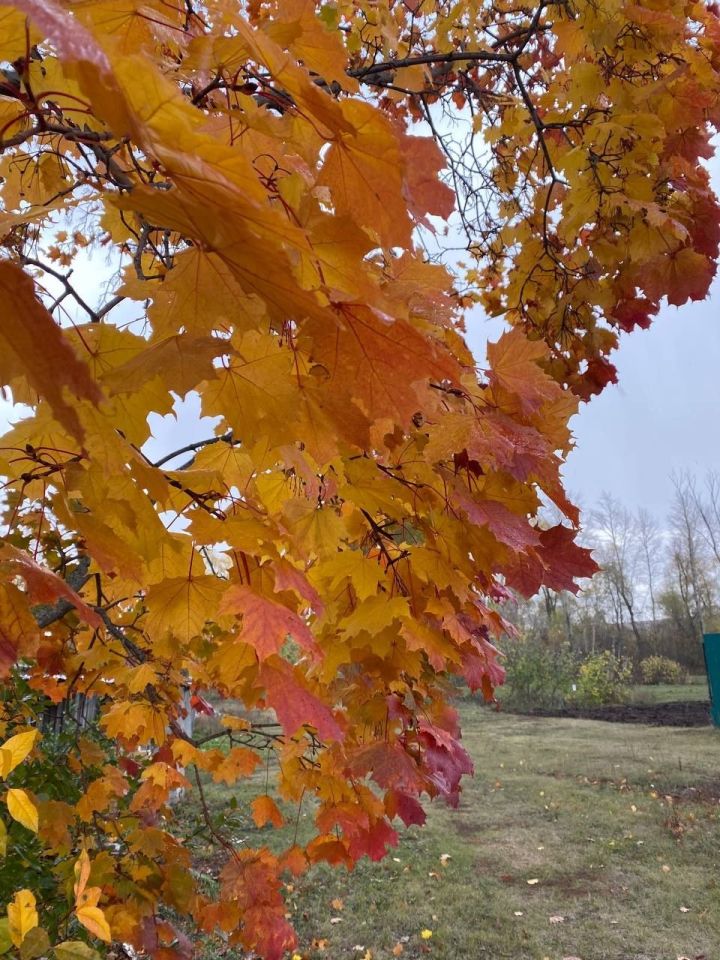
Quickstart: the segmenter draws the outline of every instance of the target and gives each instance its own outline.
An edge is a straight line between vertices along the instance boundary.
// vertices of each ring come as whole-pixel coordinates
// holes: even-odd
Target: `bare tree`
[[[640,508],[635,519],[635,527],[641,564],[647,592],[647,598],[652,626],[652,632],[654,636],[657,626],[657,619],[658,601],[657,592],[662,560],[663,538],[658,522],[646,509]]]
[[[720,565],[720,474],[714,471],[706,473],[704,491],[699,491],[693,477],[687,481],[688,491],[699,521],[699,533],[706,545],[716,564]]]
[[[715,587],[710,570],[712,555],[708,545],[708,528],[704,523],[700,502],[701,498],[694,477],[687,473],[673,475],[674,497],[670,516],[671,540],[671,572],[684,609],[690,631],[697,640],[701,642],[705,620],[713,616]]]
[[[642,639],[638,624],[637,608],[638,600],[636,587],[638,568],[638,539],[636,533],[636,523],[630,512],[606,491],[602,496],[597,510],[592,513],[592,521],[597,542],[597,553],[618,628],[618,643],[621,644],[626,614],[638,648],[642,647]]]

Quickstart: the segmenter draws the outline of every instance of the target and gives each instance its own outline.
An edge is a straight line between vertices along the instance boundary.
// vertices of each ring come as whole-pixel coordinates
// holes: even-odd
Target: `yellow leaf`
[[[84,906],[76,909],[76,915],[81,924],[92,934],[98,938],[106,942],[110,942],[111,938],[111,933],[109,925],[102,910],[98,907],[94,906]]]
[[[21,789],[9,789],[6,800],[9,812],[12,818],[33,832],[37,833],[38,829],[38,812],[34,803],[26,792]]]
[[[83,849],[80,854],[79,858],[76,862],[74,868],[75,879],[74,892],[77,904],[85,889],[90,875],[91,865],[87,851]]]
[[[423,929],[420,934],[420,935],[423,940],[428,940],[432,937],[433,933],[432,930],[428,929]]]
[[[37,730],[31,730],[16,735],[8,739],[0,748],[0,775],[4,778],[24,760],[30,752],[34,744],[38,734]]]
[[[7,908],[10,936],[14,945],[20,947],[25,937],[30,930],[37,926],[39,921],[35,897],[31,891],[24,889],[17,892],[13,900]]]

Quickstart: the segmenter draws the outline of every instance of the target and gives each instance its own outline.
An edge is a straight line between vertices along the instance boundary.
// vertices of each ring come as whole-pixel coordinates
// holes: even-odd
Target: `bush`
[[[587,658],[580,666],[575,691],[572,698],[575,703],[585,706],[595,706],[620,702],[624,699],[632,677],[632,666],[629,660],[618,658],[609,651],[604,651]]]
[[[524,709],[536,708],[553,709],[563,706],[571,692],[577,667],[575,658],[567,646],[549,647],[530,641],[518,641],[508,645],[504,664],[507,673],[501,701],[509,706]]]
[[[642,683],[647,685],[668,684],[683,684],[687,682],[687,672],[682,665],[667,657],[654,655],[642,660],[639,665],[639,670]]]

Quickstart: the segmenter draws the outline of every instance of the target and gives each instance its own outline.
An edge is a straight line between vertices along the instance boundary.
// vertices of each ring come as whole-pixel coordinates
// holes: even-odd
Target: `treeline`
[[[585,512],[585,543],[591,547],[602,571],[584,585],[578,597],[545,589],[537,598],[518,604],[513,617],[523,636],[551,646],[568,645],[575,654],[583,655],[606,650],[637,663],[654,654],[669,657],[695,673],[703,671],[702,632],[720,631],[720,473],[710,472],[700,479],[689,473],[674,476],[672,506],[667,517],[654,517],[644,508],[632,513],[618,498],[605,493],[595,508]]]

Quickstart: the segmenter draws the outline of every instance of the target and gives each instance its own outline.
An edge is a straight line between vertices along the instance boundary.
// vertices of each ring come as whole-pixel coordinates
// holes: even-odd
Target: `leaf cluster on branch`
[[[647,325],[664,296],[673,305],[705,296],[716,265],[720,218],[702,161],[720,113],[720,23],[715,5],[677,0],[443,3],[426,0],[250,0],[127,0],[0,2],[0,177],[0,380],[14,402],[32,409],[0,439],[3,525],[0,547],[0,674],[4,679],[1,724],[9,738],[37,726],[42,705],[90,695],[100,699],[99,731],[79,729],[63,749],[74,787],[56,787],[57,757],[43,738],[9,776],[26,805],[7,804],[12,846],[44,865],[33,888],[5,890],[10,940],[26,960],[57,944],[56,956],[93,956],[85,938],[108,940],[165,959],[189,955],[188,927],[274,959],[296,943],[281,894],[283,877],[321,861],[351,866],[359,857],[381,858],[398,837],[393,822],[423,823],[422,796],[457,802],[461,776],[472,771],[449,700],[453,673],[490,698],[503,673],[495,644],[508,628],[500,606],[512,591],[572,590],[596,569],[588,551],[575,544],[579,514],[563,493],[560,471],[577,405],[611,380],[616,331]],[[312,811],[315,836],[274,853],[242,844],[207,811],[205,783],[251,778],[261,762],[274,771],[278,796]],[[193,784],[206,815],[205,834],[227,855],[212,885],[194,882],[192,842],[173,829],[172,793]],[[152,459],[149,418],[168,415],[191,392],[216,425],[210,436]],[[225,718],[217,743],[195,741],[183,726],[187,685],[197,706],[205,690],[241,702],[249,719]],[[463,338],[466,310],[475,302],[510,325],[479,370]],[[467,264],[452,274],[422,250],[456,209],[468,239]],[[75,275],[87,256],[110,276],[101,297],[84,293]],[[252,809],[257,823],[281,822],[264,778]],[[564,519],[547,529],[537,515],[551,500]]]

